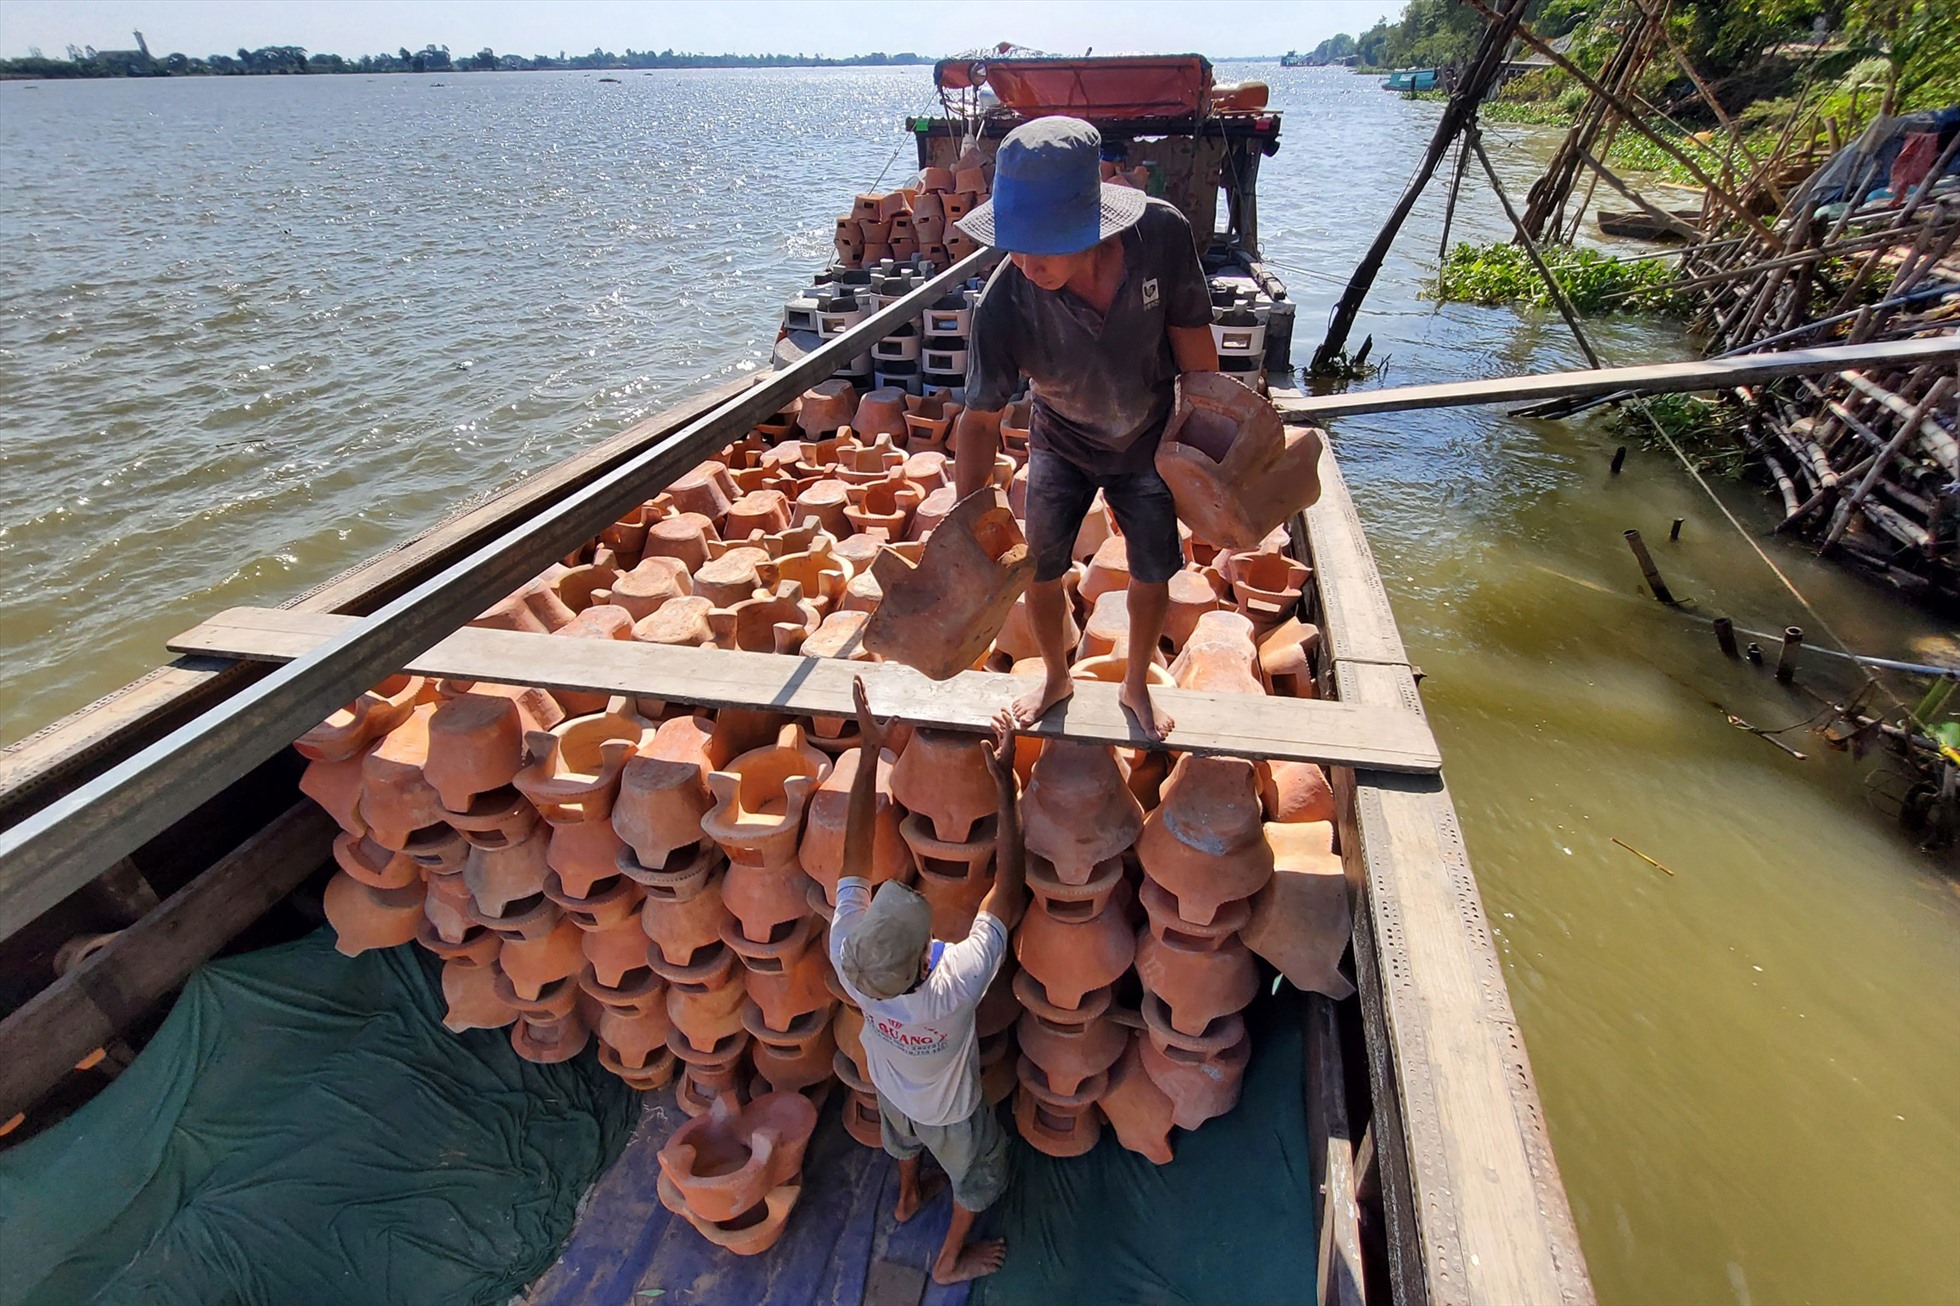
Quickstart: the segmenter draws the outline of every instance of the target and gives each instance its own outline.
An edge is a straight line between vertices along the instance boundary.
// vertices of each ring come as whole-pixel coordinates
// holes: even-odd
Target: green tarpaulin
[[[203,967],[192,979],[157,1036],[122,1076],[72,1118],[0,1155],[0,1303],[158,1303],[469,1303],[502,1305],[553,1260],[588,1186],[621,1149],[637,1115],[637,1097],[587,1055],[558,1066],[536,1066],[515,1056],[503,1031],[446,1032],[435,970],[412,945],[345,959],[323,930],[302,940]]]

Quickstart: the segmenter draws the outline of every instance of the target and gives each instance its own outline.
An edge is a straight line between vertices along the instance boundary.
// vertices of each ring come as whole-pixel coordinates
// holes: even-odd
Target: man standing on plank
[[[853,684],[861,744],[847,814],[842,870],[830,936],[831,961],[849,997],[863,1011],[863,1055],[879,1101],[883,1148],[898,1160],[900,1185],[894,1215],[902,1224],[922,1206],[921,1154],[929,1150],[951,1181],[953,1204],[951,1223],[930,1272],[937,1283],[950,1284],[993,1273],[1004,1262],[1004,1239],[966,1241],[979,1214],[998,1200],[1008,1183],[1006,1134],[981,1091],[975,1011],[1006,956],[1009,934],[1025,904],[1022,844],[1016,807],[1012,731],[1003,719],[984,754],[997,788],[998,818],[995,876],[966,937],[958,942],[934,941],[930,935],[931,910],[916,889],[888,880],[873,897],[867,875],[872,863],[878,763],[884,729],[870,712],[862,678]]]
[[[1171,492],[1154,468],[1154,455],[1173,407],[1177,375],[1218,370],[1209,294],[1190,225],[1173,205],[1100,180],[1100,135],[1089,122],[1047,116],[1015,128],[998,147],[991,199],[958,222],[970,236],[1009,253],[990,279],[972,318],[965,413],[956,428],[956,486],[961,498],[986,486],[997,451],[998,416],[1025,375],[1031,382],[1032,405],[1026,533],[1037,567],[1027,598],[1031,627],[1044,663],[1044,683],[1013,701],[1014,723],[1025,727],[1072,692],[1064,642],[1064,576],[1072,563],[1072,544],[1099,489],[1126,541],[1130,573],[1127,601],[1131,635],[1121,701],[1147,735],[1162,740],[1173,722],[1151,705],[1147,679],[1169,607],[1168,580],[1184,563]]]

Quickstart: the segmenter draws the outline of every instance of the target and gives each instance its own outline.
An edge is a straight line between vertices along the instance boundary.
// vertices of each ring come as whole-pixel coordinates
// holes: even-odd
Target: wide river
[[[468,498],[564,456],[655,407],[764,361],[782,300],[827,256],[831,220],[854,192],[910,167],[900,116],[928,103],[926,69],[625,74],[525,74],[0,84],[0,650],[0,740],[18,738],[158,664],[166,636],[227,605],[277,602],[416,532]],[[1811,622],[1668,455],[1634,450],[1618,479],[1606,471],[1617,436],[1604,422],[1533,423],[1470,409],[1341,422],[1335,438],[1423,684],[1602,1301],[1951,1302],[1960,1267],[1960,902],[1950,870],[1914,848],[1889,820],[1884,759],[1850,760],[1796,729],[1801,762],[1725,718],[1780,728],[1812,716],[1814,700],[1718,656],[1705,627],[1646,598],[1620,531],[1643,528],[1677,593],[1756,632]],[[1296,360],[1309,356],[1335,295],[1419,156],[1439,108],[1380,92],[1370,77],[1268,66],[1220,71],[1267,77],[1287,127],[1261,178],[1263,240],[1300,304]],[[1390,384],[1489,376],[1583,365],[1556,317],[1425,301],[1443,209],[1438,184],[1407,227],[1362,316]],[[1840,635],[1864,653],[1952,657],[1951,632],[1781,542],[1769,548]],[[1595,328],[1611,363],[1672,357],[1688,350],[1674,326],[1629,318]],[[1496,128],[1500,170],[1520,196],[1554,134]],[[1458,230],[1474,240],[1500,235],[1501,213],[1483,188],[1467,187]],[[1849,686],[1842,665],[1809,656],[1802,679],[1826,694]],[[1752,530],[1770,521],[1756,493],[1723,490]],[[1616,837],[1677,872],[1669,877],[1613,843]]]

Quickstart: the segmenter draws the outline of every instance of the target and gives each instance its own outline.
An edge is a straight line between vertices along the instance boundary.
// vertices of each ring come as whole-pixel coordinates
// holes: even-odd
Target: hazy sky
[[[109,49],[133,48],[132,29],[142,29],[153,53],[207,54],[291,43],[313,52],[355,55],[435,43],[462,54],[488,45],[500,53],[524,54],[665,48],[711,53],[955,53],[1005,40],[1058,53],[1195,51],[1218,56],[1303,50],[1340,31],[1359,32],[1384,15],[1401,11],[1399,0],[717,0],[129,0],[0,0],[0,57],[19,57],[34,47],[59,58],[68,44]]]

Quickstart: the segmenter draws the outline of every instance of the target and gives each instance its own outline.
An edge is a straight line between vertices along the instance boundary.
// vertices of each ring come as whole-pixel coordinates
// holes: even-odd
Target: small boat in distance
[[[1311,61],[1309,56],[1299,54],[1297,51],[1289,51],[1279,60],[1281,67],[1294,67],[1311,66]]]
[[[1393,70],[1381,84],[1381,89],[1393,91],[1420,91],[1436,89],[1439,79],[1439,70],[1435,68]]]

